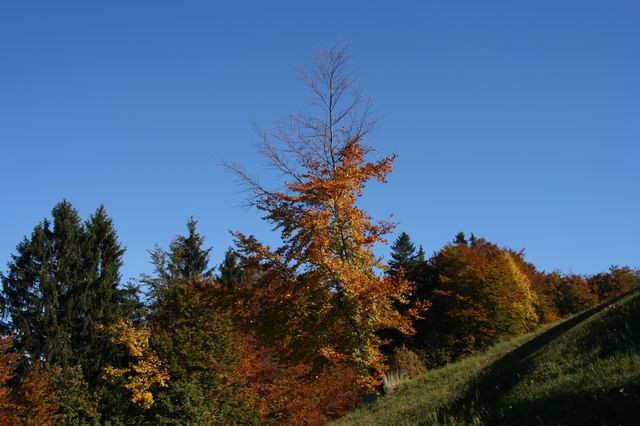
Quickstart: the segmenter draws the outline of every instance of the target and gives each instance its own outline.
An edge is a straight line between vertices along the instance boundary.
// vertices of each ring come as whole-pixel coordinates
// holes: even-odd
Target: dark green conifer
[[[86,223],[82,223],[77,212],[66,199],[52,209],[52,222],[46,219],[35,227],[30,239],[25,238],[17,247],[17,252],[10,261],[8,273],[2,277],[5,316],[9,319],[10,330],[16,335],[15,344],[17,349],[28,353],[26,360],[41,359],[49,369],[56,367],[61,380],[73,372],[73,379],[69,383],[78,383],[78,392],[89,389],[87,403],[94,403],[100,388],[104,385],[101,379],[102,370],[120,355],[101,330],[99,326],[129,317],[136,297],[135,291],[120,288],[120,270],[124,250],[119,243],[113,224],[103,207],[98,208]],[[71,415],[72,411],[62,398],[62,412]]]
[[[197,232],[197,222],[192,216],[187,222],[188,235],[176,235],[169,246],[169,252],[165,251],[157,245],[150,251],[151,262],[154,266],[154,276],[142,275],[141,282],[149,287],[149,294],[152,304],[161,298],[171,284],[191,278],[211,278],[213,270],[208,267],[211,248],[204,248],[204,238]]]
[[[181,279],[198,276],[203,277],[207,277],[211,276],[212,271],[208,269],[209,255],[211,248],[203,248],[204,239],[197,231],[197,221],[191,216],[187,223],[188,234],[185,236],[178,235],[170,245],[169,260],[169,270],[174,278]]]
[[[391,259],[389,262],[389,266],[388,275],[395,276],[402,270],[405,275],[413,269],[416,261],[416,249],[409,236],[406,232],[402,232],[393,243],[391,247]]]
[[[12,331],[16,334],[16,344],[17,348],[49,363],[68,365],[74,361],[72,342],[76,321],[76,309],[74,305],[86,285],[86,274],[84,258],[84,250],[86,238],[79,216],[69,202],[65,200],[52,209],[53,229],[47,219],[35,227],[30,239],[24,239],[17,247],[17,254],[12,255],[7,275],[3,277],[2,283],[5,296],[5,310],[10,319]]]
[[[225,253],[224,259],[219,268],[220,273],[217,278],[222,285],[229,290],[234,288],[240,280],[242,272],[242,268],[239,262],[239,258],[237,254],[233,249],[229,248]]]
[[[465,236],[464,232],[459,232],[455,237],[453,241],[454,244],[461,245],[467,245],[468,243]]]

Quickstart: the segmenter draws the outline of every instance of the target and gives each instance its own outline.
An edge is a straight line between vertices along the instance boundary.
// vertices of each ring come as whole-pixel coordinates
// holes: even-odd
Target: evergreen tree
[[[415,284],[415,289],[413,299],[426,299],[420,295],[426,287],[429,277],[428,265],[425,252],[421,245],[416,252],[415,246],[407,233],[403,232],[400,235],[391,246],[391,259],[389,262],[389,267],[387,274],[393,277],[397,276],[400,270],[402,270],[406,279]]]
[[[187,223],[188,234],[185,236],[178,235],[170,245],[169,260],[168,268],[171,275],[174,279],[179,279],[192,278],[198,276],[205,278],[211,276],[212,271],[208,269],[209,255],[211,248],[203,248],[204,239],[197,231],[197,221],[191,216]]]
[[[225,256],[223,261],[219,267],[220,274],[218,275],[217,279],[225,288],[230,290],[236,287],[241,278],[242,270],[237,253],[233,249],[229,248],[225,253]]]
[[[169,246],[169,252],[165,251],[157,245],[150,251],[151,261],[154,266],[154,276],[142,275],[141,282],[150,288],[149,293],[152,305],[158,300],[166,296],[162,295],[167,292],[170,285],[175,282],[193,278],[210,278],[213,272],[208,266],[211,248],[203,248],[204,238],[197,232],[197,222],[192,216],[187,222],[188,235],[176,235]]]
[[[455,237],[453,241],[454,244],[461,245],[467,245],[468,243],[465,236],[464,232],[459,232]]]
[[[17,255],[12,255],[8,273],[2,280],[3,288],[6,299],[5,307],[6,313],[11,319],[11,327],[16,334],[16,345],[19,350],[24,350],[34,358],[57,364],[68,365],[73,362],[72,338],[77,323],[74,319],[75,303],[86,284],[83,251],[85,244],[85,236],[79,216],[68,201],[63,201],[52,209],[53,229],[47,219],[36,226],[30,239],[26,239],[17,246]]]
[[[418,263],[422,263],[426,262],[426,254],[421,244],[416,255],[416,258]]]
[[[118,287],[124,250],[120,245],[112,223],[103,207],[98,208],[86,223],[82,223],[77,212],[66,199],[52,209],[52,222],[45,220],[36,226],[30,238],[25,238],[17,247],[17,254],[12,256],[7,275],[2,277],[5,316],[10,319],[10,329],[16,335],[15,348],[27,354],[17,374],[21,377],[33,360],[41,360],[48,369],[58,365],[63,373],[76,369],[81,373],[80,387],[88,387],[93,392],[102,385],[100,378],[103,368],[120,355],[100,330],[100,326],[130,316],[132,301],[136,296],[132,291]]]
[[[84,352],[79,362],[87,375],[96,381],[101,373],[105,361],[113,357],[114,347],[97,328],[99,325],[110,324],[120,319],[128,317],[130,313],[128,306],[128,292],[120,287],[120,271],[124,250],[119,243],[112,221],[108,216],[104,207],[100,206],[86,223],[86,243],[84,254],[86,265],[86,279],[77,296],[78,301],[75,307],[77,311],[74,316],[78,319],[78,338],[74,341],[83,343],[78,348]]]
[[[396,277],[402,270],[405,275],[411,272],[415,265],[417,259],[415,246],[406,232],[402,232],[391,246],[391,259],[389,263],[388,275]]]

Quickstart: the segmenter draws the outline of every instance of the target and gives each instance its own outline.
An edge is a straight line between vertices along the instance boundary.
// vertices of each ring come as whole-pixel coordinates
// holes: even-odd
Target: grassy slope
[[[431,372],[420,378],[402,385],[370,407],[364,407],[353,412],[338,421],[338,425],[491,424],[545,425],[550,424],[640,424],[640,292],[636,291],[621,298],[608,302],[563,321],[495,346],[484,353]]]

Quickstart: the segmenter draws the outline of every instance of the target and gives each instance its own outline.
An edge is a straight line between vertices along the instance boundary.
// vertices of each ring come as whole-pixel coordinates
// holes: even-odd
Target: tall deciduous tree
[[[274,324],[275,330],[271,337],[281,341],[283,349],[291,351],[302,357],[332,363],[345,362],[356,367],[364,380],[372,384],[370,373],[384,370],[383,359],[378,347],[382,344],[376,333],[379,329],[394,327],[406,333],[412,333],[411,321],[395,310],[394,301],[405,303],[412,286],[408,281],[378,276],[376,269],[385,267],[372,249],[393,227],[391,223],[374,221],[357,203],[369,181],[386,182],[395,154],[373,162],[365,159],[372,149],[363,144],[364,139],[376,126],[370,115],[371,105],[369,99],[361,95],[346,67],[349,57],[345,50],[332,49],[319,52],[312,73],[301,72],[301,77],[313,96],[319,114],[294,114],[287,120],[276,124],[273,132],[260,131],[261,140],[260,151],[285,177],[284,190],[270,191],[238,165],[230,167],[248,186],[254,196],[250,200],[281,233],[282,245],[273,250],[240,233],[235,234],[242,254],[266,265],[271,271],[263,275],[258,291],[250,301]]]

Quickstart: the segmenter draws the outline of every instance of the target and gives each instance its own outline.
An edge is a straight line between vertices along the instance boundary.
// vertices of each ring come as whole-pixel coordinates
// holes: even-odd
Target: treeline
[[[68,200],[55,205],[49,218],[36,225],[30,237],[21,241],[2,276],[2,337],[0,341],[0,424],[138,425],[183,424],[323,424],[362,403],[365,397],[396,382],[479,350],[499,340],[571,314],[638,286],[638,272],[625,267],[588,277],[539,272],[521,253],[463,233],[429,258],[404,233],[394,242],[389,265],[377,256],[374,249],[395,228],[391,222],[373,220],[360,205],[360,198],[370,182],[384,183],[391,171],[395,155],[370,160],[372,149],[362,142],[377,125],[371,118],[369,98],[363,97],[345,68],[349,55],[343,50],[321,51],[311,73],[300,76],[312,93],[317,113],[294,114],[268,131],[260,131],[259,151],[284,179],[279,190],[271,190],[239,165],[228,165],[249,190],[249,202],[280,235],[280,244],[274,248],[264,245],[253,236],[234,231],[235,242],[215,268],[195,220],[188,220],[186,234],[176,236],[167,248],[155,247],[150,253],[155,271],[132,283],[123,283],[120,274],[124,250],[111,220],[102,206],[84,222]]]
[[[476,238],[472,233],[468,240],[463,233],[457,234],[453,241],[427,259],[421,246],[417,249],[408,234],[403,233],[393,242],[388,274],[405,276],[416,285],[413,297],[431,303],[423,318],[414,321],[415,335],[391,338],[390,350],[404,345],[418,354],[428,368],[437,367],[488,347],[501,339],[529,331],[540,325],[558,320],[592,307],[610,298],[623,294],[640,286],[640,272],[629,267],[612,266],[609,271],[591,275],[565,274],[556,271],[548,273],[540,271],[525,259],[524,252],[500,247],[482,238]]]
[[[324,423],[360,403],[367,388],[358,370],[344,362],[312,361],[288,351],[284,354],[279,342],[296,338],[284,321],[299,304],[274,300],[263,279],[273,280],[272,271],[234,249],[229,249],[217,269],[210,264],[210,254],[193,218],[187,222],[187,234],[176,236],[166,251],[156,246],[150,253],[156,272],[142,276],[138,282],[122,285],[119,271],[124,252],[113,224],[101,206],[84,224],[71,204],[65,200],[52,209],[52,218],[37,225],[30,237],[19,244],[2,279],[4,318],[0,365],[0,413],[3,424],[195,424]],[[521,253],[472,236],[468,240],[462,233],[427,259],[421,246],[418,250],[405,232],[394,241],[386,276],[407,280],[415,285],[406,304],[395,303],[399,313],[421,304],[421,317],[412,320],[413,334],[382,327],[378,332],[381,351],[386,355],[384,371],[404,377],[451,362],[509,337],[578,312],[640,286],[639,271],[613,265],[609,271],[589,276],[538,271]],[[307,338],[314,339],[312,324]]]

